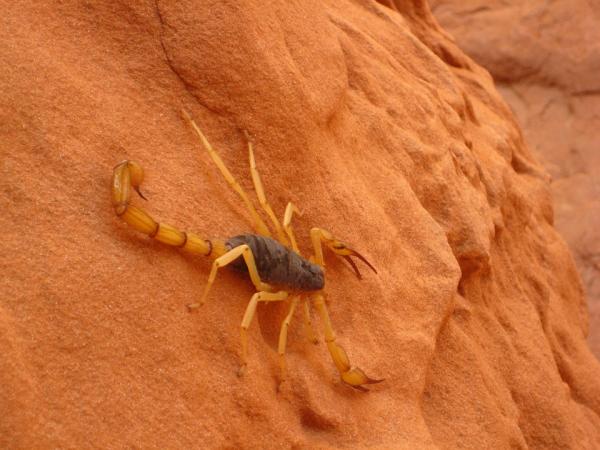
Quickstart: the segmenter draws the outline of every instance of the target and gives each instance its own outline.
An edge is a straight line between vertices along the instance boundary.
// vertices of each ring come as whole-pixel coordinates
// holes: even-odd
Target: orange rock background
[[[549,177],[528,151],[514,116],[498,94],[488,73],[471,61],[437,25],[425,2],[316,1],[274,2],[241,1],[4,3],[0,22],[2,159],[2,294],[0,306],[0,447],[6,448],[85,447],[118,448],[367,448],[597,448],[600,444],[600,366],[586,345],[588,318],[582,286],[568,248],[555,229]],[[290,199],[305,213],[294,221],[303,252],[309,253],[308,229],[322,225],[356,246],[380,271],[358,282],[346,266],[329,257],[327,287],[332,321],[353,362],[384,381],[366,395],[342,385],[323,345],[306,344],[299,316],[293,323],[288,345],[289,380],[278,393],[275,343],[284,308],[274,305],[260,307],[251,331],[248,376],[237,378],[240,320],[253,289],[235,273],[221,273],[206,306],[196,315],[184,307],[197,299],[208,275],[210,260],[188,256],[137,234],[122,224],[111,210],[109,192],[111,168],[126,157],[140,162],[148,174],[143,188],[150,201],[143,206],[159,220],[208,236],[228,236],[249,230],[246,212],[221,178],[178,112],[182,106],[191,111],[243,187],[251,188],[242,129],[254,136],[257,161],[271,202],[279,215]]]
[[[444,28],[454,36],[459,46],[490,71],[500,92],[518,117],[527,143],[552,177],[551,187],[555,206],[556,226],[569,245],[583,280],[590,310],[589,344],[596,356],[600,357],[600,155],[598,148],[600,138],[600,22],[598,1],[560,1],[548,3],[541,1],[520,2],[460,1],[435,1],[431,2],[434,14]]]

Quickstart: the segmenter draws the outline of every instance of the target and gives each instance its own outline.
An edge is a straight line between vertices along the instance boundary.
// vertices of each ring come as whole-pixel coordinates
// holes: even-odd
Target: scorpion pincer
[[[324,229],[312,227],[310,235],[314,253],[309,259],[304,258],[299,251],[291,223],[293,214],[301,214],[291,202],[287,204],[283,219],[279,222],[266,198],[254,158],[252,142],[247,135],[250,171],[259,204],[272,223],[277,239],[273,238],[271,231],[260,216],[246,193],[237,182],[197,125],[187,112],[183,111],[184,116],[194,130],[213,161],[231,188],[238,194],[248,210],[252,219],[255,234],[241,234],[225,240],[203,238],[193,233],[181,231],[169,225],[155,221],[145,210],[131,204],[131,193],[132,189],[145,199],[140,190],[144,175],[141,166],[135,162],[127,160],[120,163],[114,168],[112,182],[112,201],[116,215],[136,230],[168,245],[182,248],[190,253],[208,256],[213,262],[208,281],[198,302],[187,306],[191,310],[200,307],[205,301],[219,269],[227,265],[247,273],[256,290],[247,307],[241,323],[241,364],[238,374],[242,376],[247,366],[248,344],[247,331],[253,319],[258,302],[288,301],[288,312],[281,326],[278,345],[281,381],[285,381],[286,373],[285,351],[287,340],[287,331],[296,308],[301,302],[308,338],[317,343],[310,316],[310,304],[317,308],[324,330],[325,340],[330,354],[343,382],[359,390],[366,391],[365,385],[384,381],[370,378],[358,367],[351,365],[344,349],[337,342],[325,301],[324,292],[325,284],[323,246],[348,261],[360,280],[361,275],[352,257],[358,258],[377,274],[375,269],[364,257]]]

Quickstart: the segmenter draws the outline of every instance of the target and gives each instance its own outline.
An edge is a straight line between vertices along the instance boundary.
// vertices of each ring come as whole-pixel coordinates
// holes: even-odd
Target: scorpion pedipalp
[[[361,254],[333,236],[329,231],[319,228],[313,228],[311,231],[311,238],[315,251],[315,260],[319,265],[324,265],[324,261],[321,242],[337,255],[343,257],[350,264],[359,280],[363,278],[355,263],[351,258],[355,257],[363,262],[377,275],[377,271],[371,263]]]
[[[358,268],[354,262],[351,258],[355,257],[363,262],[377,275],[377,271],[371,263],[363,256],[355,250],[354,250],[343,243],[336,240],[333,244],[328,244],[329,247],[338,255],[343,257],[352,267],[356,274],[358,279],[361,281],[362,277]]]
[[[359,280],[362,280],[362,276],[358,268],[355,263],[351,258],[351,256],[355,256],[356,257],[362,261],[376,274],[377,274],[377,272],[375,268],[361,255],[357,252],[353,250],[350,249],[353,253],[349,255],[342,255],[342,256],[351,266],[355,272],[356,275]]]

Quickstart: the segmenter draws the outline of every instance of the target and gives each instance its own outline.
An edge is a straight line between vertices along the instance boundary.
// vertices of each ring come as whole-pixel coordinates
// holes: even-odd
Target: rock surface
[[[581,284],[568,248],[555,229],[548,177],[528,151],[513,115],[498,94],[488,73],[472,62],[436,24],[425,3],[353,1],[264,2],[250,0],[207,2],[4,2],[0,20],[2,161],[2,295],[0,301],[0,448],[342,448],[598,448],[600,444],[600,366],[586,345],[587,313]],[[294,221],[304,254],[309,252],[308,229],[319,224],[353,244],[380,270],[358,281],[346,266],[331,256],[327,261],[327,290],[333,323],[353,362],[384,381],[365,394],[342,385],[323,345],[308,345],[298,316],[293,323],[288,344],[289,380],[277,391],[278,366],[275,345],[284,305],[261,306],[250,332],[250,363],[246,377],[237,378],[240,320],[252,291],[250,283],[233,272],[220,274],[206,306],[194,315],[184,307],[198,298],[209,272],[210,260],[185,255],[128,229],[112,212],[109,192],[111,168],[122,159],[135,159],[147,170],[144,207],[160,220],[208,236],[229,236],[249,229],[247,215],[179,114],[181,106],[191,111],[244,188],[251,190],[242,128],[254,137],[258,164],[272,205],[280,215],[290,199],[305,213]]]
[[[518,117],[527,143],[551,175],[556,227],[569,244],[582,277],[590,310],[590,330],[588,339],[593,352],[600,359],[600,152],[598,147],[600,140],[600,25],[600,2],[583,0],[546,2],[539,0],[525,2],[517,1],[435,1],[430,2],[437,19],[456,39],[459,46],[490,71],[497,83],[498,89]]]

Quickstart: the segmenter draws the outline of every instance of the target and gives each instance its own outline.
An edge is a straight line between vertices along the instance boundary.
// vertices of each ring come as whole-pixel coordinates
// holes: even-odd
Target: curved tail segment
[[[203,239],[194,234],[179,230],[169,225],[157,222],[144,210],[135,206],[130,203],[132,190],[136,191],[142,198],[146,199],[140,191],[140,187],[144,176],[143,169],[136,162],[125,160],[117,165],[114,169],[112,183],[112,201],[116,215],[136,230],[168,245],[182,248],[191,253],[217,257],[222,249],[213,247],[224,247],[220,241],[211,241]]]
[[[355,389],[365,392],[370,390],[363,386],[366,384],[375,384],[384,381],[383,379],[373,379],[367,376],[362,369],[351,365],[346,352],[340,345],[336,343],[336,336],[332,326],[323,295],[321,293],[313,295],[314,303],[320,315],[325,330],[325,338],[328,349],[335,365],[339,372],[343,382]]]

